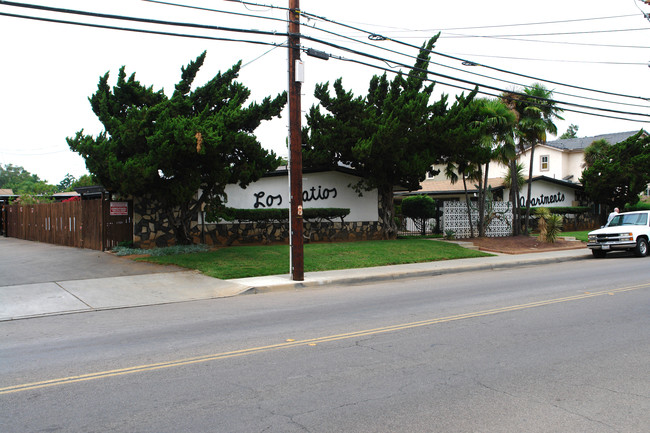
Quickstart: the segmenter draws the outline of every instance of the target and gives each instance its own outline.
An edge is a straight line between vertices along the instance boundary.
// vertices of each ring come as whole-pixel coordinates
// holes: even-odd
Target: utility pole
[[[297,281],[304,281],[304,263],[303,240],[302,161],[301,126],[301,87],[304,74],[300,57],[300,15],[299,0],[289,0],[288,31],[289,35],[288,46],[288,81],[289,123],[289,176],[291,203],[290,208],[290,232],[291,266],[292,280]]]

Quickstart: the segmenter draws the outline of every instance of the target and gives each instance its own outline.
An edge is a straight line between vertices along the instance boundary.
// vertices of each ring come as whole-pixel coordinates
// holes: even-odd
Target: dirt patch
[[[537,237],[529,236],[512,236],[508,237],[488,237],[467,239],[482,251],[491,252],[496,252],[510,254],[520,254],[538,252],[586,248],[586,243],[579,241],[568,241],[563,239],[559,239],[552,243],[540,241]]]

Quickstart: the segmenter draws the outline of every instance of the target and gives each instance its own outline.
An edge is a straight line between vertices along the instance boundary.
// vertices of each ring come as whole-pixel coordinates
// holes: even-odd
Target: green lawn
[[[559,236],[567,236],[574,237],[578,240],[585,242],[587,242],[588,241],[587,236],[590,231],[576,231],[574,232],[561,232]]]
[[[455,259],[473,257],[489,256],[490,254],[464,248],[452,243],[422,239],[397,239],[399,240],[304,244],[304,272],[347,269]],[[206,275],[221,279],[229,279],[290,273],[289,266],[289,245],[273,245],[271,246],[249,246],[227,247],[205,252],[138,259],[161,264],[170,264],[198,270]]]

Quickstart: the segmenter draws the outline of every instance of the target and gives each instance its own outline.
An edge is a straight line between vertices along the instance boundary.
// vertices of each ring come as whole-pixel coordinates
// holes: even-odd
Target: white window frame
[[[540,171],[549,171],[550,169],[550,156],[548,155],[540,155]]]

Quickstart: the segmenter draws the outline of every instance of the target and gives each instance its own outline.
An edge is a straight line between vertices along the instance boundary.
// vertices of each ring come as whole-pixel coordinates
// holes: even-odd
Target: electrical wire
[[[287,19],[266,16],[256,15],[237,12],[209,8],[190,5],[181,4],[158,0],[140,0],[142,1],[151,3],[177,7],[190,9],[195,10],[214,12],[238,16],[254,18],[275,21],[279,21],[283,23],[287,23]],[[228,1],[234,1],[232,0],[225,0]]]
[[[646,120],[635,119],[603,114],[597,113],[592,113],[569,108],[563,108],[562,111],[569,112],[603,118],[635,122],[644,123],[649,122]],[[387,72],[396,73],[394,70],[353,59],[336,56],[331,56],[331,58],[339,60],[358,64]],[[424,78],[423,80],[441,85],[471,92],[473,89],[432,79]],[[501,94],[490,93],[480,89],[480,87],[476,90],[480,94],[497,98],[501,98]],[[529,102],[531,105],[542,106],[541,104],[536,104],[533,102]],[[556,102],[558,101],[546,100],[552,102]],[[521,94],[522,95],[530,97],[529,95]],[[511,92],[515,94],[520,94],[515,92]],[[544,98],[536,98],[540,100]]]
[[[645,28],[623,29],[595,30],[585,31],[563,32],[544,33],[524,34],[498,35],[468,35],[448,33],[451,36],[444,36],[447,38],[483,38],[506,39],[514,37],[528,37],[551,36],[579,35],[605,33],[627,32],[638,31],[648,31],[650,28],[644,27]]]
[[[85,27],[106,29],[148,34],[181,37],[186,38],[211,40],[227,42],[233,42],[248,43],[258,45],[276,46],[280,44],[269,42],[240,39],[225,38],[213,37],[201,35],[194,35],[150,30],[121,27],[71,21],[62,20],[50,18],[38,17],[0,12],[0,16],[4,16],[52,23],[73,25]],[[274,33],[273,36],[287,36],[286,34]]]
[[[189,5],[185,5],[157,0],[142,0],[149,2],[179,7],[207,11],[218,13],[231,14],[264,19],[286,21],[283,19],[247,14],[195,6]],[[343,35],[312,25],[302,25],[304,26],[339,37],[386,51],[408,57],[416,60],[417,56],[410,55],[363,41],[347,36]],[[447,68],[461,72],[486,78],[502,82],[513,85],[525,87],[523,84],[511,81],[489,76],[472,71],[463,70],[463,69],[431,61],[431,63],[441,67]],[[635,104],[629,104],[621,102],[611,101],[556,91],[556,94],[594,101],[610,103],[616,105],[634,106],[646,108],[648,106]]]
[[[258,60],[271,52],[276,49],[280,47],[288,47],[288,45],[289,41],[287,39],[287,42],[282,44],[277,45],[262,54],[255,58],[241,65],[240,69],[242,69],[247,66]]]
[[[440,56],[462,62],[468,62],[488,69],[537,81],[544,82],[556,85],[605,94],[621,97],[635,99],[640,99],[646,101],[650,100],[650,98],[633,95],[628,95],[600,90],[587,88],[582,86],[573,85],[545,79],[524,74],[518,73],[487,65],[469,61],[469,60],[446,54],[432,50],[428,50],[430,54]],[[315,15],[302,11],[303,15],[307,16],[357,31],[368,35],[368,36],[377,40],[388,40],[404,46],[419,49],[417,46],[395,39],[385,37],[367,30],[341,23],[321,16]]]
[[[485,54],[465,53],[450,53],[453,54],[462,56],[483,57],[512,60],[533,61],[547,62],[560,63],[571,63],[592,64],[615,65],[624,65],[643,66],[647,65],[647,62],[624,62],[602,61],[573,60],[559,59],[523,58],[525,57],[503,56],[489,55]]]
[[[129,31],[185,37],[249,43],[269,45],[277,46],[279,44],[257,41],[243,40],[239,40],[192,35],[137,29],[133,29],[85,23],[57,20],[46,18],[23,16],[12,14],[0,13],[2,15],[60,23]],[[103,18],[120,19],[152,23],[160,23],[168,25],[184,25],[184,23],[175,23],[167,21],[152,20],[103,14],[97,14],[90,12],[82,12],[82,15],[98,16]],[[364,56],[385,62],[389,62],[389,60],[331,43],[316,38],[305,36],[301,37],[358,55]],[[498,91],[505,92],[506,90],[496,87],[478,83],[430,71],[426,71],[427,73],[455,81]],[[622,111],[588,106],[560,101],[552,101],[559,104],[615,113],[640,116],[650,116],[645,114]],[[216,30],[233,31],[233,29],[219,26],[206,26],[189,23],[189,27],[200,28],[205,28]],[[38,9],[44,9],[57,12],[62,11],[66,13],[74,13],[74,11],[30,5]],[[265,32],[254,30],[250,33],[277,36],[278,32]],[[410,65],[397,62],[392,62],[402,67],[411,68]],[[238,31],[247,32],[245,29],[235,29]],[[4,2],[9,3],[13,4],[13,2]]]
[[[98,18],[110,19],[160,25],[183,27],[211,30],[217,30],[241,33],[246,33],[271,36],[282,36],[286,37],[286,33],[282,33],[251,29],[246,29],[218,26],[189,23],[184,23],[125,16],[99,13],[68,9],[64,9],[38,5],[2,1],[0,4],[5,5],[44,11],[93,17]]]
[[[532,96],[519,92],[514,92],[504,89],[471,81],[442,74],[428,70],[421,70],[417,72],[425,72],[431,75],[474,86],[478,86],[501,92],[508,92],[513,93],[530,98]],[[301,38],[326,45],[340,50],[376,60],[385,61],[386,59],[370,54],[355,50],[305,35],[301,35]],[[638,113],[602,108],[585,106],[585,105],[543,98],[535,98],[547,102],[552,102],[582,108],[586,108],[595,110],[621,114],[650,117],[650,114]],[[392,61],[396,64],[402,67],[414,70],[419,69],[402,63]],[[290,37],[296,35],[290,34]]]
[[[634,17],[638,17],[638,14],[626,14],[628,15],[623,15],[603,17],[585,18],[553,21],[533,22],[529,23],[507,24],[479,26],[431,29],[410,29],[387,26],[380,26],[382,27],[392,29],[401,30],[409,32],[424,32],[428,33],[441,31],[442,32],[446,31],[467,30],[497,28],[541,25],[571,23],[576,22],[623,18]],[[375,24],[361,23],[356,24],[371,25]]]

